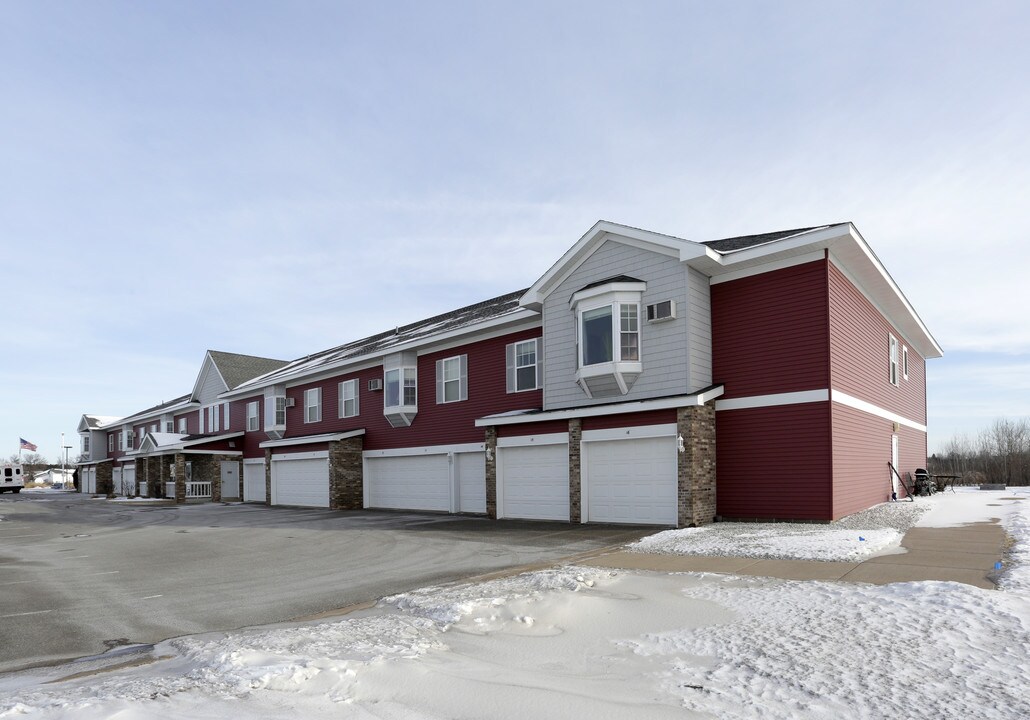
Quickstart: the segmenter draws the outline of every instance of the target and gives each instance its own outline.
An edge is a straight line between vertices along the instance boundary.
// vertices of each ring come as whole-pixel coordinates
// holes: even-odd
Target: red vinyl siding
[[[834,402],[832,411],[834,434],[834,517],[838,518],[862,510],[875,504],[889,501],[892,488],[890,475],[887,464],[891,459],[891,437],[894,433],[892,422]],[[912,474],[918,468],[926,468],[927,434],[902,425],[897,433],[899,437],[899,472]],[[899,497],[905,497],[904,489],[899,483]]]
[[[174,419],[175,427],[175,432],[178,432],[179,424],[179,419],[183,417],[187,418],[187,434],[195,434],[199,433],[199,410],[195,408],[189,411],[175,415]]]
[[[583,418],[582,427],[583,431],[628,427],[632,427],[672,423],[676,423],[676,409],[665,409],[652,411],[591,417]]]
[[[417,370],[418,413],[410,427],[391,428],[383,413],[383,391],[368,391],[368,380],[384,378],[381,366],[287,389],[287,397],[294,397],[294,407],[287,409],[287,438],[365,428],[364,449],[369,450],[480,442],[485,442],[485,428],[477,428],[473,421],[487,415],[514,410],[540,408],[542,404],[542,390],[506,393],[506,347],[508,343],[540,336],[540,328],[535,328],[446,350],[419,356]],[[468,400],[443,404],[436,403],[436,361],[464,354],[468,355]],[[338,418],[338,383],[353,378],[358,378],[359,416],[351,418]],[[322,421],[304,424],[304,390],[314,387],[322,387]]]
[[[829,403],[821,402],[761,408],[721,411],[716,413],[717,435],[717,514],[728,519],[831,520],[831,483],[832,473],[829,418]]]
[[[926,424],[926,400],[925,361],[837,267],[829,264],[830,319],[831,387],[922,424]],[[893,334],[899,343],[898,353],[900,386],[895,386],[889,382],[889,355],[888,334]],[[909,367],[908,380],[902,374],[902,346],[908,346]]]
[[[829,388],[827,260],[820,260],[740,279],[712,285],[713,381],[725,385],[724,399]]]

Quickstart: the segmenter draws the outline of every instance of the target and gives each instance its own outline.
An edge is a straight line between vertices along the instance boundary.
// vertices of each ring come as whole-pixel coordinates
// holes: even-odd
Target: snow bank
[[[1008,500],[1012,505],[1011,512],[1004,514],[1003,523],[1006,531],[1014,541],[1005,560],[1005,571],[999,581],[999,587],[1003,590],[1022,594],[1030,598],[1030,488],[1012,488],[1003,493],[1002,498],[1020,498],[1016,500]]]
[[[967,719],[1030,718],[1030,699],[1026,694],[1027,649],[1030,645],[1030,605],[1025,598],[954,583],[924,582],[881,586],[729,578],[684,590],[685,598],[714,602],[737,613],[736,622],[689,630],[651,634],[621,643],[643,656],[666,658],[667,670],[660,675],[663,688],[681,698],[684,708],[724,718],[784,720],[802,717],[814,719],[905,717],[913,720],[958,717]]]
[[[898,545],[903,535],[897,531],[889,529],[846,530],[827,527],[816,529],[808,525],[760,523],[756,524],[725,523],[719,525],[666,531],[645,538],[629,546],[630,551],[669,554],[834,561],[855,561]]]

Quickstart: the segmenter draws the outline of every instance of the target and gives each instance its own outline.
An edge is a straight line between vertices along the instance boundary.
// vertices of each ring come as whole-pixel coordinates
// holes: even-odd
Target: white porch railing
[[[191,482],[186,483],[186,499],[201,498],[208,498],[212,497],[212,482]]]
[[[147,481],[140,481],[140,497],[149,497],[149,490]]]
[[[165,482],[165,498],[175,498],[175,481]]]

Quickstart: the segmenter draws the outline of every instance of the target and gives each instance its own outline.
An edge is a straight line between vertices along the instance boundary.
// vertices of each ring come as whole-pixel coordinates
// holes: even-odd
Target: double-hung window
[[[384,376],[385,394],[385,407],[396,407],[417,406],[417,380],[416,369],[412,367],[387,370]]]
[[[246,411],[246,427],[247,431],[255,431],[259,430],[259,402],[257,401],[247,402]]]
[[[84,435],[82,438],[82,453],[87,454],[90,452],[90,439],[88,435]]]
[[[343,418],[354,417],[359,414],[358,379],[352,379],[339,383],[338,389],[338,417]]]
[[[115,434],[108,434],[108,452],[114,452]]]
[[[537,389],[541,386],[540,339],[536,338],[508,344],[506,348],[507,392],[511,393]]]
[[[321,388],[312,388],[304,391],[305,415],[305,423],[312,423],[321,421]]]
[[[462,355],[436,361],[436,368],[437,390],[437,403],[448,403],[466,400],[468,396],[467,365],[467,355]]]
[[[898,341],[893,335],[889,335],[889,382],[895,386],[899,386],[899,354]]]

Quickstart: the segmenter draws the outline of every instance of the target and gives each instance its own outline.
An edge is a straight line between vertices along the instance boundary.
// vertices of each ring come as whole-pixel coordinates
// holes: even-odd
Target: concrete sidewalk
[[[676,572],[710,572],[769,577],[797,580],[836,580],[882,584],[897,582],[934,580],[960,582],[987,589],[995,589],[995,563],[1001,561],[1008,538],[999,522],[980,522],[959,527],[937,528],[910,528],[902,539],[901,545],[907,552],[879,556],[860,562],[831,562],[796,560],[773,560],[737,557],[668,555],[640,553],[619,550],[580,561],[587,566]]]

